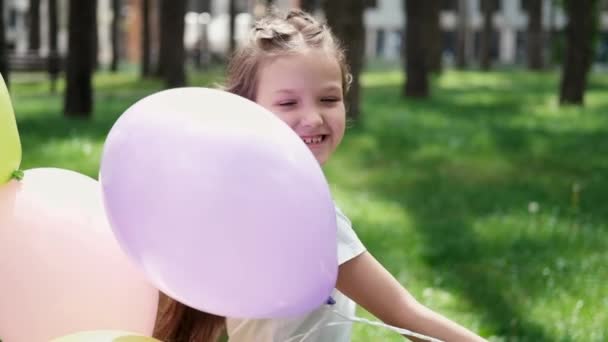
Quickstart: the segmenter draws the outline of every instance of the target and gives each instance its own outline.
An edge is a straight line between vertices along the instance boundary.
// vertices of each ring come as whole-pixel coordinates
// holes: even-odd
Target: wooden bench
[[[31,53],[27,53],[25,54],[13,54],[9,55],[9,69],[12,71],[27,71],[48,72],[52,71],[52,73],[58,74],[62,68],[62,62],[59,58],[55,60],[55,64],[51,70],[49,63],[51,62],[51,58],[48,56],[41,56],[37,54]]]
[[[36,53],[29,53],[25,54],[9,54],[8,59],[10,72],[34,72],[38,74],[43,73],[48,75],[50,82],[50,89],[51,93],[55,93],[57,89],[57,82],[59,75],[63,68],[63,61],[59,56],[52,58],[49,56],[41,56]]]

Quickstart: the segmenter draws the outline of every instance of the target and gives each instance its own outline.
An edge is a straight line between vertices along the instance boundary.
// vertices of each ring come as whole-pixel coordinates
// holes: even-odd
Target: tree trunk
[[[150,0],[142,0],[142,5],[141,9],[142,13],[142,22],[141,32],[142,36],[141,73],[142,78],[150,76],[151,70],[151,60],[150,56],[151,44],[150,21]]]
[[[236,27],[235,23],[237,14],[236,1],[237,0],[229,0],[229,52],[231,56],[234,52],[236,48],[236,44],[235,29]]]
[[[33,53],[38,54],[40,47],[40,0],[30,0],[29,5],[29,16],[28,49]]]
[[[4,0],[0,0],[0,73],[4,79],[4,80],[8,88],[10,82],[9,71],[9,65],[7,49],[6,40],[5,26],[4,17],[4,12],[5,6]]]
[[[94,0],[95,4],[94,3],[95,9],[95,14],[93,18],[92,19],[94,23],[93,24],[93,28],[90,33],[90,38],[92,42],[93,51],[91,55],[92,61],[93,71],[97,70],[99,66],[98,54],[99,50],[99,42],[97,22],[97,13],[98,1]]]
[[[300,7],[302,10],[311,14],[315,13],[314,12],[317,8],[317,1],[315,0],[300,0]]]
[[[429,2],[430,10],[429,18],[427,22],[428,26],[426,30],[428,37],[427,42],[429,50],[429,71],[436,73],[440,73],[442,68],[442,37],[440,23],[440,17],[441,1],[437,0],[425,0]]]
[[[588,72],[591,66],[593,57],[593,41],[598,25],[597,0],[566,0],[565,4],[567,15],[569,19],[566,30],[566,57],[563,66],[560,94],[560,104],[576,104],[583,105]]]
[[[51,82],[51,93],[56,93],[56,87],[57,79],[61,70],[60,59],[58,48],[58,27],[57,4],[57,0],[48,0],[48,13],[49,17],[48,24],[49,25],[48,30],[49,51],[48,62],[48,70]]]
[[[120,34],[119,27],[120,29],[121,9],[121,0],[112,0],[112,6],[113,16],[111,26],[112,55],[110,70],[115,73],[118,69],[120,57],[119,44]]]
[[[66,67],[66,87],[64,107],[65,115],[69,117],[76,117],[87,118],[92,115],[93,101],[92,76],[95,49],[94,46],[95,42],[92,38],[96,29],[96,19],[97,0],[86,1],[78,0],[70,0],[69,5],[68,40],[68,53]]]
[[[543,45],[544,41],[543,37],[542,18],[542,0],[527,0],[528,12],[528,26],[527,37],[528,67],[532,70],[541,70],[543,67]]]
[[[160,17],[161,23],[159,61],[159,68],[161,75],[165,82],[166,87],[170,88],[184,86],[186,83],[186,78],[184,65],[185,61],[185,51],[183,38],[184,36],[184,18],[186,10],[186,0],[161,0]]]
[[[481,33],[480,50],[480,63],[481,69],[486,71],[491,69],[491,52],[492,38],[493,24],[492,20],[493,18],[493,14],[496,8],[495,3],[494,5],[495,0],[481,0],[481,7],[483,15],[483,28]]]
[[[428,80],[429,60],[429,46],[425,40],[425,32],[426,22],[430,20],[431,6],[429,2],[425,1],[419,1],[405,0],[404,6],[406,18],[405,33],[405,57],[406,80],[404,91],[405,96],[410,97],[425,98],[429,96],[429,84]]]
[[[364,64],[365,44],[365,29],[363,21],[363,13],[366,4],[366,0],[322,0],[322,7],[327,18],[328,23],[334,33],[345,46],[347,59],[352,75],[352,83],[346,99],[348,106],[347,114],[351,120],[357,120],[361,118],[360,101],[360,88],[359,77]]]
[[[468,62],[468,58],[469,30],[469,13],[468,4],[467,0],[458,0],[458,16],[457,23],[458,21],[457,35],[456,58],[456,66],[461,69],[467,68]]]

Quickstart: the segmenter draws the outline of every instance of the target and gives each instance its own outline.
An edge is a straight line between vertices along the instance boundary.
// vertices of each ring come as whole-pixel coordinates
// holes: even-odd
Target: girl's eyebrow
[[[342,91],[342,87],[338,85],[332,84],[330,85],[328,85],[322,88],[323,91],[337,91],[341,92]]]
[[[282,93],[291,94],[296,93],[296,91],[292,89],[280,89],[274,92],[277,93]]]

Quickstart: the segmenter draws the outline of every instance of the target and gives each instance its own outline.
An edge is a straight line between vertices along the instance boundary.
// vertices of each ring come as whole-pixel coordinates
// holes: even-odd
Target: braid
[[[239,48],[232,58],[228,66],[226,90],[255,101],[257,84],[257,72],[260,62],[267,58],[306,50],[312,48],[325,50],[336,58],[341,68],[343,92],[347,92],[352,79],[346,61],[345,54],[343,49],[326,24],[320,22],[307,13],[298,9],[289,11],[285,16],[274,10],[256,22],[251,32],[249,43]]]

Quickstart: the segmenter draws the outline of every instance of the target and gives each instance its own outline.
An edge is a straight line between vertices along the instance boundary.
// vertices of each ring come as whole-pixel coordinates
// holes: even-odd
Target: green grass
[[[556,74],[534,74],[518,71],[486,73],[448,71],[433,81],[433,98],[429,101],[401,99],[402,74],[396,70],[369,71],[364,76],[364,122],[349,130],[343,144],[326,168],[335,195],[370,251],[422,302],[434,309],[496,341],[602,341],[608,339],[608,212],[606,205],[608,181],[608,75],[593,75],[584,108],[558,106],[556,96],[559,80]],[[152,81],[141,82],[131,74],[101,74],[96,77],[96,110],[92,121],[67,120],[61,116],[62,97],[48,94],[48,83],[13,83],[12,92],[24,149],[23,167],[53,166],[71,169],[96,177],[103,140],[116,118],[136,100],[160,88],[160,84]],[[379,329],[356,325],[354,341],[402,341],[400,337]],[[221,72],[217,71],[208,76],[199,75],[191,83],[202,86],[221,79]]]
[[[559,108],[556,96],[558,76],[550,74],[536,75],[524,72],[494,73],[468,73],[448,72],[434,81],[432,101],[403,100],[399,95],[402,77],[400,72],[369,72],[364,77],[364,124],[349,133],[343,146],[327,170],[338,198],[352,218],[357,231],[372,253],[424,303],[457,321],[498,341],[602,341],[607,338],[608,314],[608,211],[605,206],[608,164],[608,75],[596,76],[592,80],[585,108]],[[401,339],[375,329],[356,326],[356,341]]]

